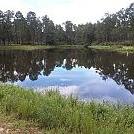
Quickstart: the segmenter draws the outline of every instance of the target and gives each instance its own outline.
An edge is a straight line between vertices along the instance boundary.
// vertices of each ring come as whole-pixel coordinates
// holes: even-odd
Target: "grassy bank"
[[[77,45],[61,45],[57,46],[59,45],[55,46],[43,45],[10,45],[8,46],[0,46],[0,50],[29,50],[27,51],[33,50],[44,49],[59,48],[64,49],[64,48],[69,49],[72,48],[70,49],[81,48],[79,49],[83,48],[83,46]]]
[[[9,46],[0,46],[0,50],[25,50],[29,51],[41,49],[54,49],[52,48],[58,49],[56,48],[65,49],[83,49],[86,47],[83,45],[61,45],[57,46],[59,45],[55,46],[41,45],[11,45]],[[93,44],[93,45],[87,47],[89,48],[97,50],[110,51],[122,53],[134,53],[134,47],[132,46],[115,45],[101,44],[97,45]]]
[[[134,47],[132,46],[128,46],[114,45],[92,45],[94,46],[90,46],[88,47],[94,49],[99,50],[110,51],[122,53],[134,53]]]
[[[4,85],[0,85],[0,116],[4,115],[9,116],[13,118],[19,122],[21,120],[28,122],[34,122],[40,129],[42,133],[57,134],[114,134],[133,134],[134,130],[134,110],[132,107],[128,106],[115,106],[108,104],[99,104],[92,102],[91,103],[81,102],[71,97],[66,98],[62,96],[57,92],[52,92],[50,91],[44,94],[31,91],[32,90],[27,90],[17,87]]]

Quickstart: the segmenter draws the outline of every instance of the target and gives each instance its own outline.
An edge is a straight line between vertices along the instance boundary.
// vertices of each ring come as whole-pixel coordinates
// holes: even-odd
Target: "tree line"
[[[18,11],[16,13],[13,11],[8,10],[4,12],[0,10],[0,43],[1,45],[20,44],[41,44],[56,45],[65,44],[88,45],[94,42],[96,43],[113,42],[126,42],[133,43],[134,41],[134,3],[132,3],[129,7],[125,9],[123,8],[119,11],[113,14],[110,14],[106,13],[104,17],[99,21],[96,22],[98,23],[91,23],[81,24],[77,25],[72,23],[71,21],[67,21],[65,22],[61,25],[54,24],[54,22],[46,15],[42,17],[37,17],[35,12],[29,11],[31,12],[28,12],[26,17],[23,16],[22,12]]]

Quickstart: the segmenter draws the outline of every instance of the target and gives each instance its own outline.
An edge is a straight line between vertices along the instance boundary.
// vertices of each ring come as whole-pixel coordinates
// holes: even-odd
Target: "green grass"
[[[0,50],[28,50],[26,51],[41,49],[47,49],[56,48],[60,48],[63,49],[61,48],[65,49],[64,48],[68,49],[72,48],[71,49],[79,48],[83,48],[83,46],[77,45],[59,45],[55,46],[43,45],[14,45],[16,44],[12,45],[0,46]]]
[[[114,45],[92,45],[94,46],[90,46],[88,47],[94,49],[99,50],[110,51],[122,53],[134,53],[134,46],[128,46]]]
[[[30,50],[43,49],[48,49],[53,47],[49,46],[43,45],[45,46],[41,45],[36,46],[38,45],[8,45],[10,46],[7,45],[5,46],[0,46],[0,50]]]
[[[11,116],[17,120],[25,120],[31,122],[35,122],[44,133],[53,134],[133,134],[134,130],[134,110],[132,106],[123,106],[119,105],[117,106],[110,104],[104,103],[100,104],[93,102],[85,102],[79,101],[72,97],[67,97],[61,96],[58,92],[50,91],[44,93],[38,93],[31,90],[27,90],[22,88],[9,85],[3,85],[3,83],[0,87],[0,115],[6,114],[6,116]]]
[[[0,46],[0,51],[3,50],[25,50],[29,51],[41,49],[51,49],[55,48],[56,50],[56,48],[63,49],[84,49],[85,47],[85,45],[65,45],[67,44],[63,45],[57,45],[53,46],[47,45],[21,45],[11,44],[13,45]],[[116,45],[115,43],[108,43],[100,44],[96,45],[96,43],[94,43],[90,46],[87,47],[89,48],[98,50],[111,51],[123,53],[134,53],[134,46],[131,45],[133,44],[125,45],[123,44],[125,43],[121,44],[121,43]]]

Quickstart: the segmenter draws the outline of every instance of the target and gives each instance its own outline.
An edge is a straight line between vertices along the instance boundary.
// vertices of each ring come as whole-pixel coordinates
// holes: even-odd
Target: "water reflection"
[[[99,52],[85,49],[83,50],[67,49],[69,50],[61,49],[51,49],[47,50],[23,51],[0,51],[0,81],[5,83],[6,82],[10,82],[26,87],[34,88],[39,90],[43,89],[47,87],[58,87],[62,94],[68,94],[72,93],[76,95],[80,96],[80,98],[89,99],[91,98],[118,101],[133,102],[134,86],[134,55],[129,55],[113,53],[103,52]]]

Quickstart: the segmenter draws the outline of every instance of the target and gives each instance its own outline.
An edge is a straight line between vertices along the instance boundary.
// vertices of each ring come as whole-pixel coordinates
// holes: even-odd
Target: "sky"
[[[37,15],[38,16],[43,16],[47,14],[56,24],[61,24],[66,21],[69,20],[76,24],[80,24],[90,22],[94,23],[95,22],[99,20],[103,17],[105,13],[114,13],[118,11],[122,8],[125,8],[129,6],[134,0],[0,0],[0,10],[5,11],[9,9],[10,10],[19,11],[23,12],[24,16],[25,16],[28,11],[34,11]]]

